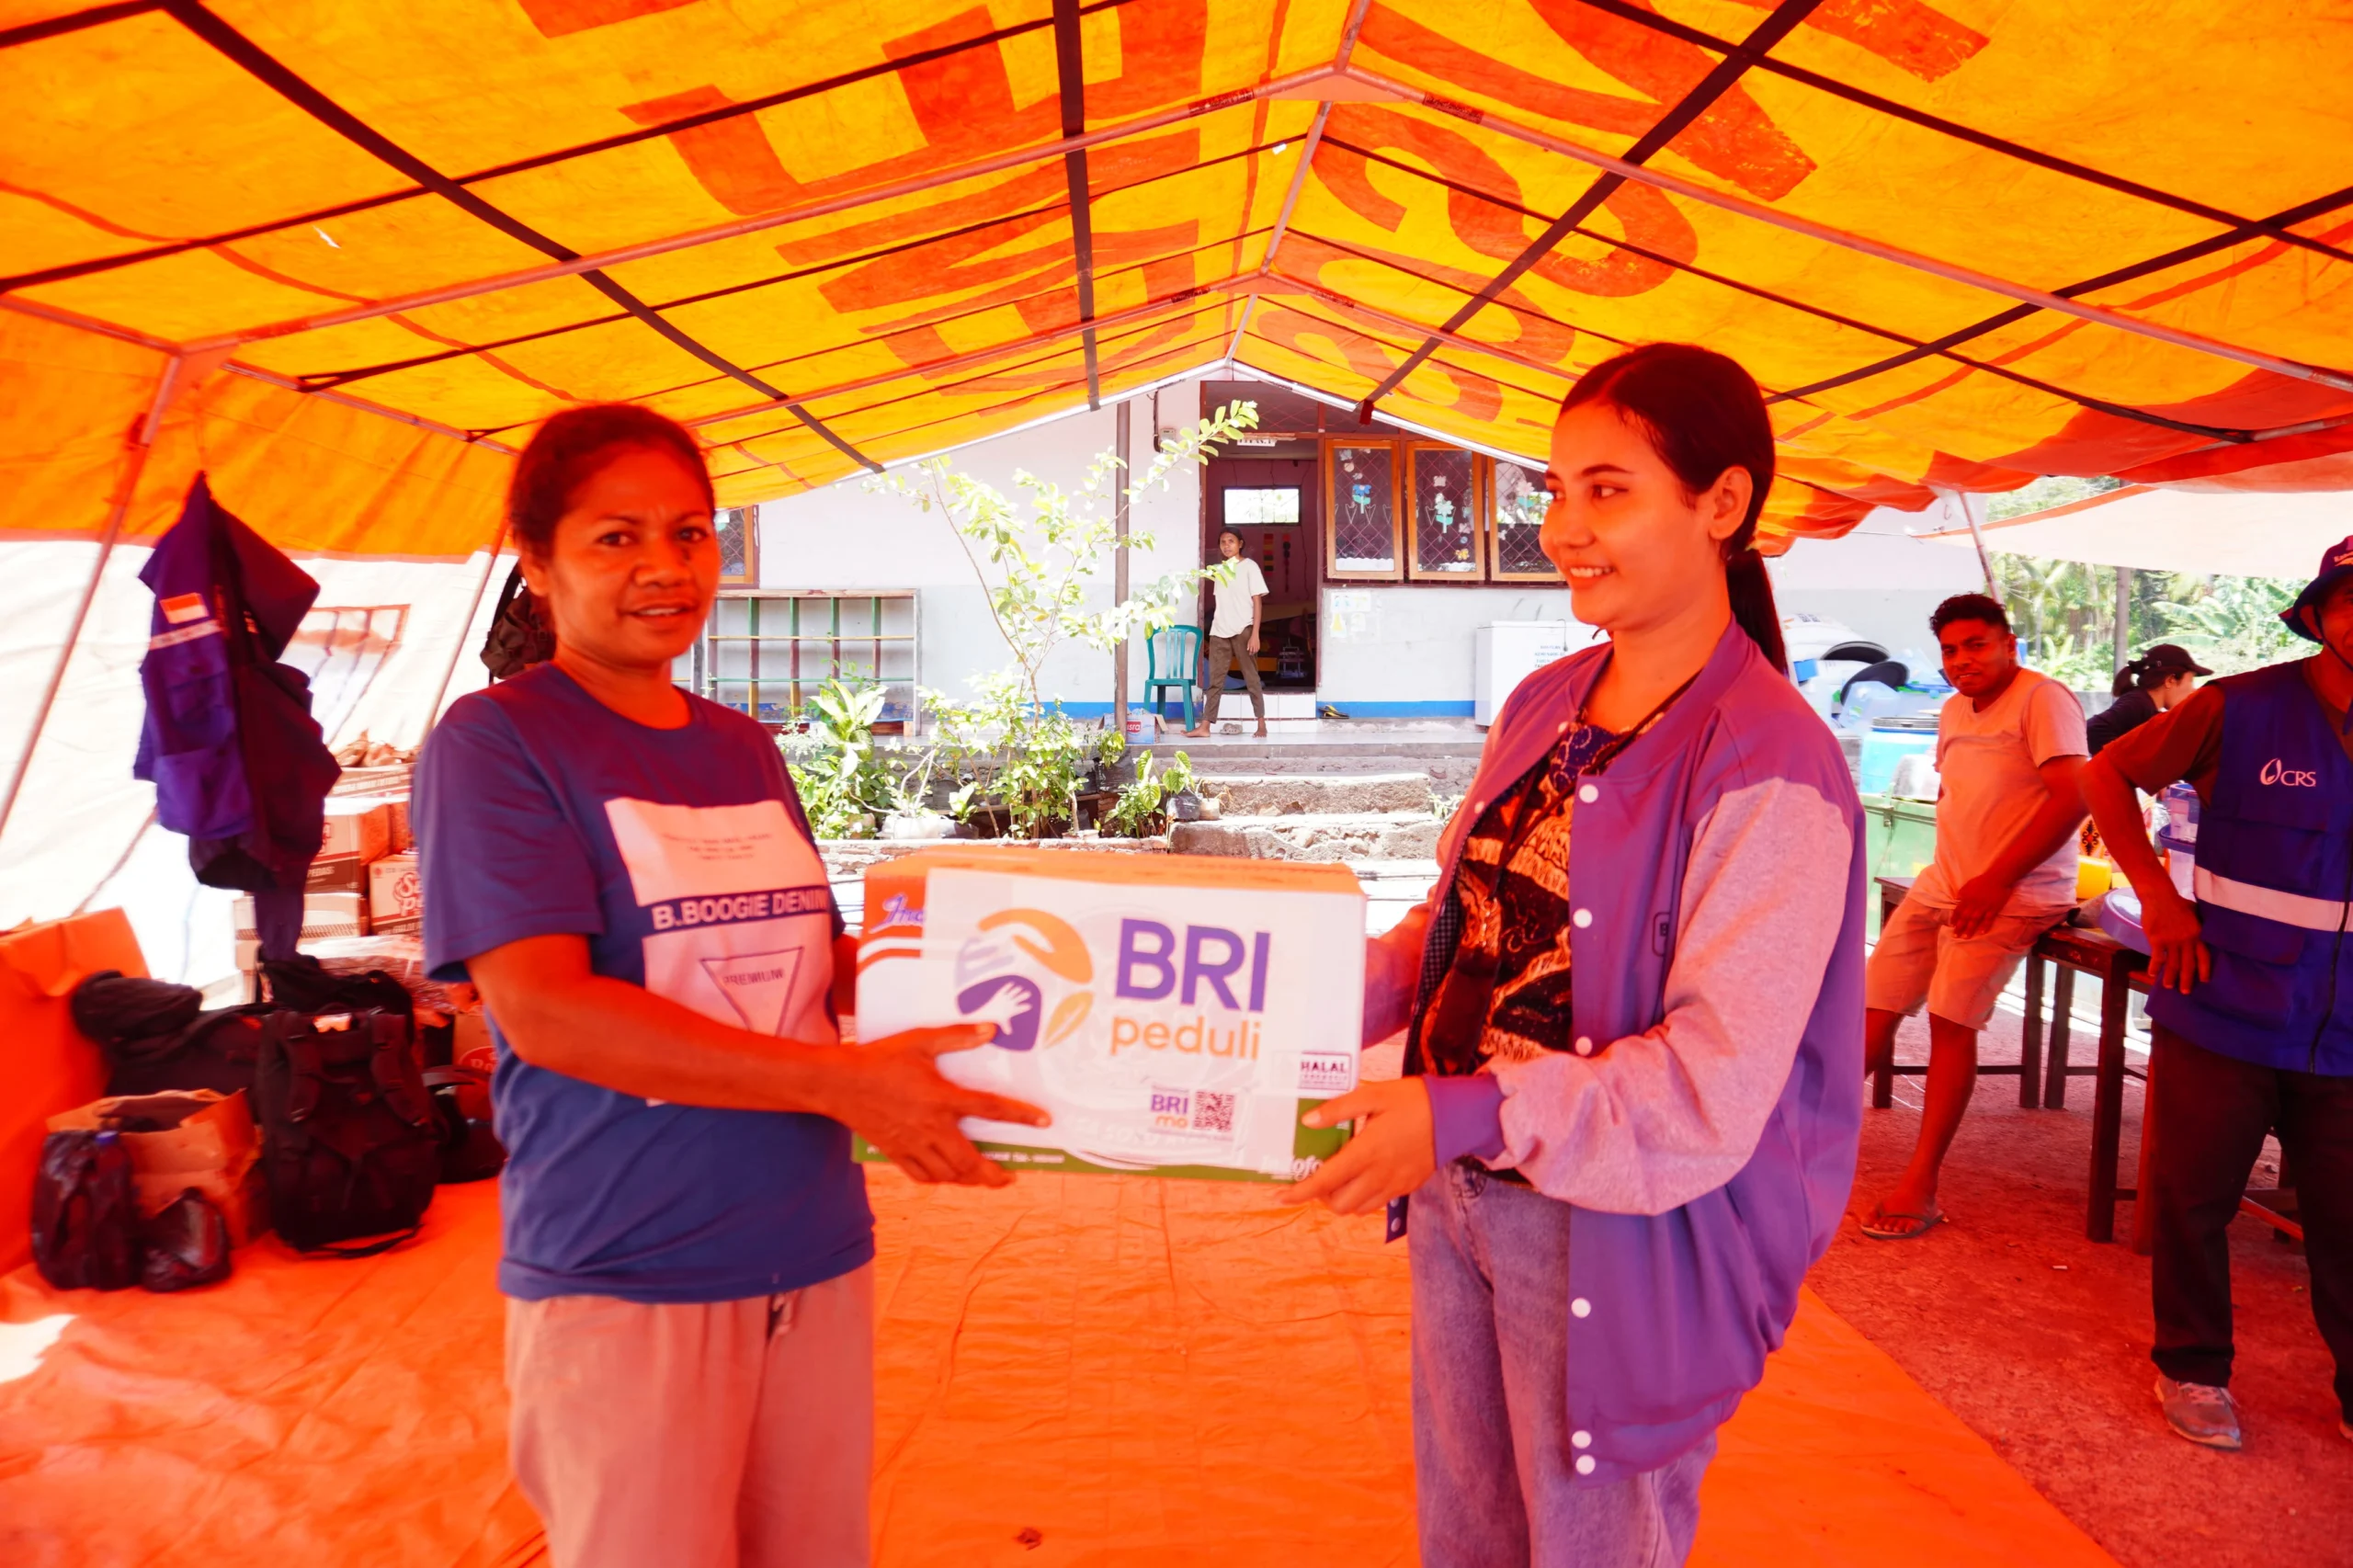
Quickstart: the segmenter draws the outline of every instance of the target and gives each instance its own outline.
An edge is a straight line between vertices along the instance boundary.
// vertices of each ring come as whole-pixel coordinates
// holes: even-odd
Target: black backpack
[[[140,1217],[130,1153],[114,1131],[79,1130],[50,1132],[43,1141],[35,1187],[31,1233],[34,1258],[41,1277],[56,1289],[120,1290],[140,1282]]]
[[[317,1013],[278,1011],[265,1018],[255,1081],[255,1107],[274,1229],[298,1250],[361,1257],[383,1251],[417,1233],[439,1171],[441,1131],[416,1061],[406,1017],[379,1010]],[[336,1245],[361,1237],[385,1238],[358,1247]]]

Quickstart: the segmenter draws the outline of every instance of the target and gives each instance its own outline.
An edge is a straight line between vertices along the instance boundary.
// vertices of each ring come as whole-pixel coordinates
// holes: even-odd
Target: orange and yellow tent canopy
[[[1631,342],[1689,338],[1737,355],[1770,394],[1786,464],[1768,522],[1781,536],[1837,534],[1874,505],[1925,506],[1934,489],[2006,490],[2047,472],[2292,489],[2353,486],[2353,17],[2313,0],[2234,7],[2196,0],[125,0],[93,7],[0,1],[0,535],[137,538],[161,529],[199,466],[232,506],[293,550],[450,557],[490,544],[510,455],[534,421],[582,400],[639,399],[690,423],[710,445],[723,500],[768,498],[941,449],[1191,369],[1231,361],[1496,449],[1540,455],[1553,404],[1578,371]]]

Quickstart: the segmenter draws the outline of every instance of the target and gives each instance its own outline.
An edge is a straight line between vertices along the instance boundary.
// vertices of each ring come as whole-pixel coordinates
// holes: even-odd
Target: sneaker
[[[2226,1450],[2238,1450],[2242,1445],[2241,1426],[2234,1401],[2226,1387],[2175,1381],[2160,1374],[2154,1388],[2167,1423],[2177,1435],[2196,1444]]]

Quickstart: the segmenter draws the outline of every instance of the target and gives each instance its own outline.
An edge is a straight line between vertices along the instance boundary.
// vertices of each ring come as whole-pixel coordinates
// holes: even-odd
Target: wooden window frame
[[[719,509],[723,512],[731,511],[739,515],[744,539],[744,574],[740,575],[722,574],[720,580],[721,586],[734,588],[758,588],[761,585],[759,569],[758,506]]]
[[[1388,437],[1358,437],[1326,436],[1323,438],[1322,463],[1324,479],[1325,503],[1324,522],[1324,575],[1327,581],[1348,583],[1394,583],[1405,580],[1409,542],[1404,532],[1399,486],[1404,443]],[[1386,571],[1345,570],[1338,565],[1339,513],[1336,495],[1340,469],[1336,454],[1342,449],[1366,449],[1383,447],[1391,452],[1391,493],[1389,508],[1392,567]]]
[[[1548,559],[1540,570],[1531,572],[1507,570],[1502,566],[1499,540],[1493,540],[1489,551],[1489,580],[1497,583],[1524,583],[1564,585],[1565,579]],[[1495,468],[1497,459],[1483,457],[1481,460],[1483,534],[1492,535],[1497,528]]]
[[[1489,555],[1486,543],[1484,489],[1481,483],[1482,455],[1462,448],[1434,440],[1400,443],[1405,449],[1406,460],[1400,487],[1401,503],[1399,522],[1408,581],[1422,583],[1476,585],[1487,582]],[[1417,521],[1412,505],[1417,496],[1415,473],[1422,452],[1456,453],[1469,460],[1470,483],[1463,503],[1471,508],[1472,555],[1472,569],[1466,572],[1423,568],[1417,561]]]

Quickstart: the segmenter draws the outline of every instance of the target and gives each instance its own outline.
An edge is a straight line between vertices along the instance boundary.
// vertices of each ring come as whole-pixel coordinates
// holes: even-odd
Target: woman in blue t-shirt
[[[571,409],[545,423],[517,460],[507,507],[526,580],[556,630],[553,659],[453,705],[425,747],[415,786],[428,962],[437,978],[478,985],[499,1048],[494,1087],[498,1130],[511,1154],[502,1187],[513,1464],[523,1491],[543,1517],[558,1567],[865,1562],[872,1418],[872,1223],[848,1140],[853,1126],[916,1179],[999,1187],[1010,1179],[957,1130],[965,1115],[1044,1123],[1036,1108],[949,1085],[933,1058],[985,1042],[988,1025],[915,1030],[846,1049],[835,1026],[855,967],[809,828],[773,741],[755,720],[681,691],[670,673],[707,620],[720,574],[711,485],[691,435],[651,410],[608,404]]]

